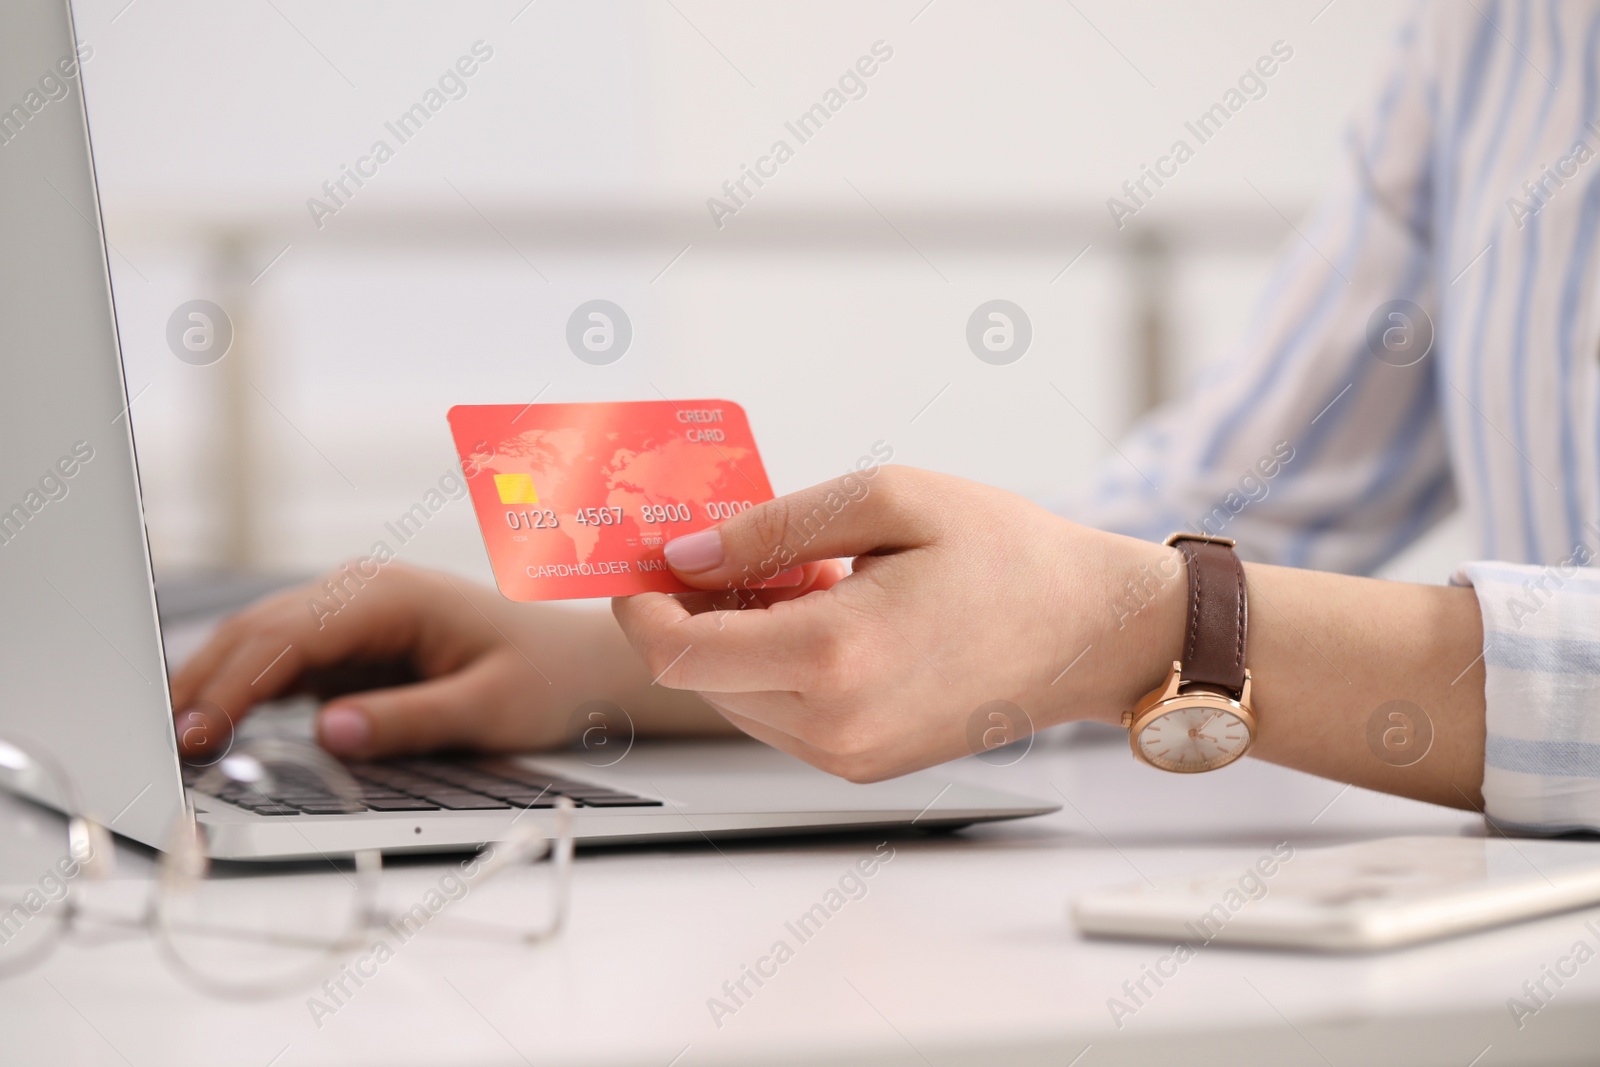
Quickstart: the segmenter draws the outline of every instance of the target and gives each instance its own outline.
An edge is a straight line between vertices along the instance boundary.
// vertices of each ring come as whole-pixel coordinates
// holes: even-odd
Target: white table
[[[1118,1029],[1107,1001],[1166,950],[1161,945],[1085,941],[1066,920],[1067,900],[1086,889],[1248,864],[1280,840],[1301,848],[1394,834],[1483,833],[1476,817],[1342,787],[1256,762],[1193,780],[1134,767],[1123,746],[1042,744],[1010,769],[969,762],[950,769],[964,778],[1067,801],[1057,815],[945,836],[890,836],[895,857],[868,881],[868,890],[801,945],[785,928],[884,838],[815,839],[585,851],[579,854],[571,925],[557,943],[532,949],[447,937],[431,928],[405,945],[333,1015],[315,1022],[304,995],[240,1004],[195,994],[169,973],[146,940],[91,949],[67,945],[40,970],[0,985],[0,1063],[297,1067],[304,1065],[732,1064],[791,1063],[1124,1065],[1128,1063],[1374,1065],[1592,1064],[1600,1060],[1600,961],[1588,963],[1519,1032],[1506,1002],[1574,943],[1596,912],[1570,914],[1410,950],[1356,959],[1205,947]],[[715,1023],[707,1002],[782,937],[797,949],[735,1013]],[[390,900],[407,900],[436,882],[444,860],[390,870]],[[54,817],[8,799],[0,814],[9,825],[47,824]],[[149,855],[120,847],[122,877],[146,878]],[[23,881],[33,873],[0,869],[0,881]],[[264,873],[252,885],[269,894],[276,874]]]

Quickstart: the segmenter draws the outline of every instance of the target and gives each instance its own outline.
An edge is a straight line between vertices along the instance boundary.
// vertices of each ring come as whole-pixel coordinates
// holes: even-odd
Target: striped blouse
[[[1600,829],[1600,261],[1600,2],[1593,0],[1422,2],[1397,38],[1394,60],[1347,133],[1346,163],[1333,196],[1295,235],[1238,350],[1183,403],[1145,419],[1106,467],[1077,516],[1104,527],[1151,538],[1182,528],[1236,537],[1247,559],[1348,572],[1369,573],[1459,506],[1469,518],[1481,562],[1462,564],[1455,580],[1475,586],[1484,616],[1488,732],[1484,792],[1488,815],[1497,823],[1529,830]]]

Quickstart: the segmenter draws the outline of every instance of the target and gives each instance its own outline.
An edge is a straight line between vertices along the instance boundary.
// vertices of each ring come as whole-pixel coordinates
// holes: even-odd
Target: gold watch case
[[[1227,693],[1200,687],[1183,689],[1182,664],[1175,660],[1167,679],[1122,716],[1122,724],[1129,729],[1130,746],[1135,759],[1162,770],[1178,773],[1198,773],[1218,769],[1241,758],[1253,744],[1257,723],[1250,705],[1251,677],[1248,670],[1238,699]],[[1221,719],[1218,738],[1209,737],[1202,732]],[[1234,728],[1235,722],[1245,731],[1240,739],[1225,732]],[[1162,752],[1148,751],[1154,743],[1166,742]],[[1211,743],[1212,753],[1199,743],[1201,739]],[[1194,720],[1210,713],[1197,727]],[[1170,737],[1173,727],[1180,731]],[[1224,739],[1232,744],[1222,745]]]

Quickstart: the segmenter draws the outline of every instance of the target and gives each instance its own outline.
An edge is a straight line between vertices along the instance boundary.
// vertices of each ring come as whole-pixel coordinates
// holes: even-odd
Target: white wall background
[[[840,472],[879,438],[893,443],[897,460],[977,478],[1046,500],[1075,486],[1139,409],[1127,250],[1142,234],[1180,237],[1163,295],[1171,309],[1175,374],[1225,356],[1289,226],[1319,195],[1339,160],[1338,133],[1386,52],[1398,7],[1378,0],[1080,1],[711,2],[707,0],[406,2],[283,0],[75,0],[80,34],[96,48],[84,70],[156,560],[162,570],[239,561],[226,535],[225,481],[244,485],[253,566],[315,570],[362,550],[454,463],[443,414],[452,403],[725,396],[747,406],[780,493]],[[1112,228],[1103,203],[1279,39],[1295,56],[1125,231]],[[879,39],[894,48],[893,60],[722,229],[704,204]],[[479,39],[495,54],[447,106],[320,230],[304,204]],[[212,368],[183,365],[165,347],[165,321],[178,304],[199,296],[221,302],[240,323],[240,347]],[[607,368],[579,363],[562,341],[567,314],[594,296],[622,304],[635,326],[632,350]],[[1008,368],[980,364],[963,340],[970,310],[992,296],[1022,304],[1035,325],[1031,352]],[[406,552],[411,560],[488,576],[469,506],[449,508]],[[1050,388],[1053,383],[1094,421],[1089,426]]]

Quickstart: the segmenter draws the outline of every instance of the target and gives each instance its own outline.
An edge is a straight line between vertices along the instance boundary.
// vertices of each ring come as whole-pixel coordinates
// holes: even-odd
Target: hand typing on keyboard
[[[639,735],[727,735],[736,731],[695,695],[652,685],[652,678],[605,609],[510,603],[492,590],[457,577],[392,563],[374,570],[369,560],[365,570],[353,562],[319,581],[272,595],[223,622],[208,641],[171,679],[180,750],[186,756],[203,758],[224,748],[234,725],[262,701],[305,692],[328,701],[318,716],[317,738],[333,755],[364,760],[450,749],[513,751],[555,747],[569,742],[578,730],[572,712],[587,701],[608,700],[626,709]],[[839,577],[841,565],[810,566],[802,586],[763,594],[771,600],[791,598]]]

